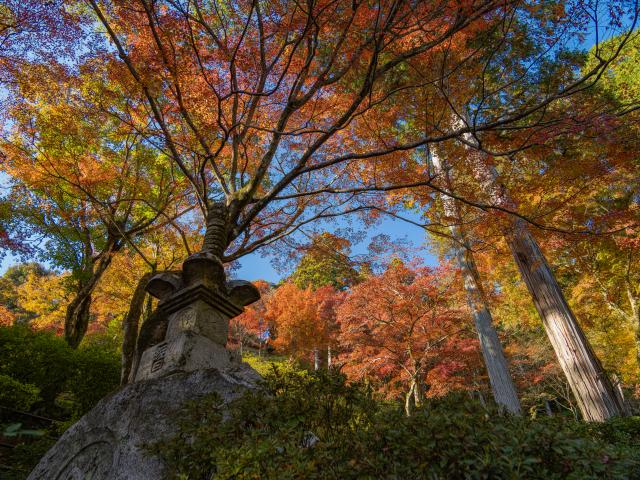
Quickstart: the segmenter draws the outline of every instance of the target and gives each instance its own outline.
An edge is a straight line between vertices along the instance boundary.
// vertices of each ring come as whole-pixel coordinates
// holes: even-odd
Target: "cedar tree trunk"
[[[479,339],[482,353],[494,398],[497,404],[502,406],[509,412],[518,415],[522,413],[516,390],[511,377],[501,343],[493,324],[493,320],[472,252],[469,247],[467,239],[461,227],[462,223],[461,215],[454,199],[446,195],[441,195],[445,213],[454,223],[449,226],[450,233],[454,240],[453,245],[457,262],[463,276],[467,303],[471,312]],[[442,175],[450,192],[452,187],[448,170],[434,152],[432,156],[432,162],[438,175]]]

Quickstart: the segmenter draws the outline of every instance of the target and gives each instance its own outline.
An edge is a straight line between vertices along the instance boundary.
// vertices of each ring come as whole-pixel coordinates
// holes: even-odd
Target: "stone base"
[[[178,333],[172,338],[147,349],[142,355],[136,375],[135,381],[158,378],[178,372],[188,372],[197,370],[214,368],[223,369],[229,368],[232,364],[241,362],[239,357],[233,352],[207,338],[192,331],[187,330]]]
[[[171,436],[175,433],[185,402],[199,398],[215,392],[226,402],[235,399],[248,389],[255,388],[260,377],[248,364],[238,363],[225,370],[210,369],[171,375],[163,378],[130,384],[113,394],[101,400],[93,409],[62,435],[58,442],[46,453],[27,480],[153,480],[166,478],[166,467],[159,458],[150,456],[143,446]]]

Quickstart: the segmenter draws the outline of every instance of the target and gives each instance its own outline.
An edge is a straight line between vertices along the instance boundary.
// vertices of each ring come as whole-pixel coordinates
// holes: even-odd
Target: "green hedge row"
[[[603,425],[587,424],[556,417],[533,420],[502,415],[460,395],[430,401],[413,416],[407,419],[399,405],[376,400],[363,385],[347,385],[340,375],[289,372],[275,372],[268,377],[262,391],[249,394],[228,406],[223,406],[215,395],[192,405],[175,438],[150,447],[152,452],[161,456],[172,467],[171,476],[178,479],[407,479],[599,479],[604,478],[627,479],[640,478],[640,418],[620,419]]]

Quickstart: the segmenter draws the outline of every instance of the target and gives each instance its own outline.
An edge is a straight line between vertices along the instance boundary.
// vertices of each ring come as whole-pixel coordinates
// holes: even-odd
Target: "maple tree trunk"
[[[147,293],[146,286],[153,272],[148,272],[139,281],[133,294],[127,314],[123,322],[123,335],[122,348],[121,385],[128,383],[134,357],[138,334],[139,327]]]
[[[70,346],[74,349],[78,347],[86,332],[88,327],[90,316],[91,296],[98,282],[110,264],[114,253],[122,246],[114,241],[108,241],[108,245],[96,261],[94,261],[91,267],[92,270],[88,280],[82,283],[75,296],[69,304],[66,311],[64,330],[65,339]]]
[[[412,416],[413,410],[414,391],[415,387],[415,381],[416,380],[412,379],[409,390],[406,394],[405,399],[405,413],[408,417]]]
[[[76,295],[67,308],[65,319],[65,339],[72,348],[77,348],[87,331],[90,318],[91,297],[92,289],[88,289],[82,288]]]
[[[201,251],[209,251],[221,260],[228,243],[228,210],[225,204],[221,202],[213,202],[209,207],[207,214],[207,221],[203,244]]]
[[[414,401],[415,405],[417,408],[421,406],[423,402],[424,398],[424,391],[423,393],[422,383],[419,378],[416,378],[416,379],[414,383]]]
[[[466,237],[460,226],[462,221],[456,202],[452,197],[441,194],[441,198],[446,216],[456,222],[448,227],[454,240],[453,245],[457,262],[463,277],[467,303],[471,312],[478,336],[484,361],[493,395],[497,404],[502,406],[509,412],[517,415],[521,415],[521,407],[513,381],[508,368],[508,364],[499,338],[493,324],[493,320],[480,278],[474,258]],[[438,175],[443,175],[450,192],[452,188],[451,182],[447,169],[443,167],[442,162],[437,155],[432,154],[432,162]]]
[[[522,278],[532,297],[535,306],[543,322],[548,336],[585,420],[594,421],[604,421],[614,416],[624,415],[624,408],[613,386],[592,349],[567,302],[538,244],[529,231],[523,219],[516,219],[514,223],[514,231],[508,236],[508,242]]]

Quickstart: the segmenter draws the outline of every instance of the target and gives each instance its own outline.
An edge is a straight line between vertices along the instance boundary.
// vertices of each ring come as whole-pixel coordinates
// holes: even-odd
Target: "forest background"
[[[226,42],[239,38],[235,52],[199,59],[197,34],[187,46],[173,40],[194,22],[224,51],[218,32],[208,31],[204,17],[190,18],[178,2],[142,3],[136,13],[101,2],[80,3],[67,9],[36,1],[2,4],[2,107],[0,237],[3,271],[0,281],[0,319],[4,360],[0,372],[4,406],[25,418],[8,423],[7,437],[24,439],[35,416],[59,422],[58,433],[119,383],[127,383],[135,335],[158,303],[142,289],[153,273],[178,269],[187,256],[204,248],[223,259],[229,278],[249,278],[263,297],[232,321],[228,345],[259,366],[264,358],[289,359],[308,369],[340,371],[351,382],[362,382],[382,400],[396,402],[408,417],[430,400],[459,394],[524,415],[601,419],[637,412],[640,395],[640,299],[638,109],[640,97],[640,37],[636,25],[638,6],[633,2],[506,2],[442,2],[442,9],[425,7],[423,22],[452,22],[433,43],[447,42],[447,48],[422,51],[426,40],[393,15],[403,2],[379,5],[396,37],[385,44],[386,27],[373,27],[371,44],[351,32],[365,32],[376,8],[354,2],[350,19],[328,32],[300,24],[299,53],[286,42],[276,58],[286,64],[279,82],[265,75],[257,95],[232,84],[268,65],[256,44],[245,42],[245,29],[263,30],[259,3],[243,2],[213,14],[230,25]],[[611,381],[605,417],[581,398],[594,390],[577,391],[564,363],[570,355],[547,337],[556,318],[546,317],[537,294],[548,287],[526,277],[526,264],[545,265],[581,332],[574,334],[595,367]],[[485,310],[505,359],[507,395],[517,403],[501,402],[483,341],[478,317]],[[206,115],[183,74],[218,101],[218,119]],[[325,22],[334,8],[344,20],[344,5],[314,3],[306,17]],[[229,66],[229,93],[210,85],[210,70]],[[222,240],[214,235],[220,205],[229,221]],[[361,57],[332,58],[351,41]],[[290,140],[275,142],[291,114]],[[436,64],[452,68],[448,75],[430,77]],[[212,125],[224,133],[224,140],[201,133]],[[253,120],[227,123],[240,109]],[[57,365],[58,375],[48,378],[47,361]],[[285,18],[275,1],[271,20]],[[273,103],[257,101],[272,88]],[[272,38],[285,34],[274,27]]]

